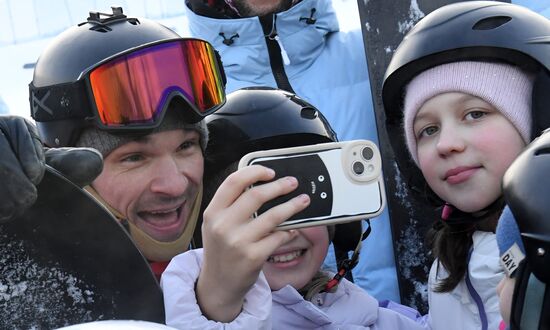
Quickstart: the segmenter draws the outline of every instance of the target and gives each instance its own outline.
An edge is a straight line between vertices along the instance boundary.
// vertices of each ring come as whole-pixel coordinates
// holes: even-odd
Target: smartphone
[[[291,176],[296,177],[298,181],[297,189],[288,194],[276,198],[264,204],[254,215],[256,217],[271,208],[303,193],[309,194],[311,201],[310,205],[281,224],[278,229],[289,229],[321,225],[329,225],[377,217],[383,211],[386,202],[384,185],[381,170],[382,163],[379,149],[372,141],[364,140],[354,140],[342,142],[326,143],[306,146],[259,151],[250,153],[242,157],[239,163],[239,168],[256,164],[262,165],[273,169],[276,173],[275,180],[282,177]]]

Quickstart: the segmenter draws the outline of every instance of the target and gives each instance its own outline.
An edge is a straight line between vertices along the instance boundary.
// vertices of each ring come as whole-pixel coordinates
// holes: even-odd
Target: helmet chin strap
[[[126,221],[128,224],[130,234],[134,242],[146,259],[150,261],[169,261],[175,256],[188,250],[189,245],[193,235],[197,220],[199,215],[202,198],[203,189],[203,185],[201,184],[185,226],[184,231],[176,240],[168,242],[163,242],[156,240],[136,226],[133,222],[129,221],[123,214],[108,204],[98,193],[93,187],[87,185],[84,189],[88,192],[112,213],[116,217],[119,222]]]

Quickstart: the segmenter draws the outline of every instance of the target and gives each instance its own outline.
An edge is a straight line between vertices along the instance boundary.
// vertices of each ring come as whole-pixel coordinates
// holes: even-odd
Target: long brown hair
[[[458,216],[463,219],[469,217],[470,221],[455,223],[452,221],[441,220],[437,221],[427,234],[427,244],[431,247],[434,258],[438,259],[437,270],[437,274],[439,271],[439,264],[443,266],[449,275],[437,282],[433,290],[440,293],[452,291],[460,282],[464,277],[468,268],[468,258],[470,250],[473,244],[472,236],[475,231],[495,232],[497,222],[504,205],[502,198],[500,198],[482,211],[475,214],[471,214],[463,213],[457,210]]]

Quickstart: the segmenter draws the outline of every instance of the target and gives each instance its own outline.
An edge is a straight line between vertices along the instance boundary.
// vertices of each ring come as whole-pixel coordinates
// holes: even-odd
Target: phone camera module
[[[352,167],[355,174],[360,175],[364,172],[365,168],[363,164],[363,163],[357,161],[353,163]]]
[[[372,159],[374,155],[374,154],[373,150],[369,147],[366,147],[362,149],[361,154],[362,152],[362,157],[367,161]]]

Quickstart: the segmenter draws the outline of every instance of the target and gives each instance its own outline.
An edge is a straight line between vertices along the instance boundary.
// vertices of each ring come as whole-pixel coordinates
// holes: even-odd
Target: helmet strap
[[[111,212],[119,222],[124,223],[128,225],[129,233],[138,248],[148,261],[169,261],[175,256],[188,250],[189,245],[192,238],[199,214],[202,200],[203,186],[201,183],[198,193],[193,203],[192,209],[183,232],[176,240],[168,242],[163,242],[156,240],[143,231],[130,221],[120,212],[107,203],[98,193],[93,187],[87,185],[84,189],[88,192]]]
[[[329,292],[338,285],[342,278],[344,278],[348,272],[352,270],[357,264],[359,260],[360,249],[362,245],[362,241],[368,237],[371,232],[371,225],[369,219],[365,219],[368,225],[368,227],[362,235],[353,253],[351,258],[343,260],[338,267],[339,267],[338,271],[331,280],[327,283],[325,288],[322,292]]]

